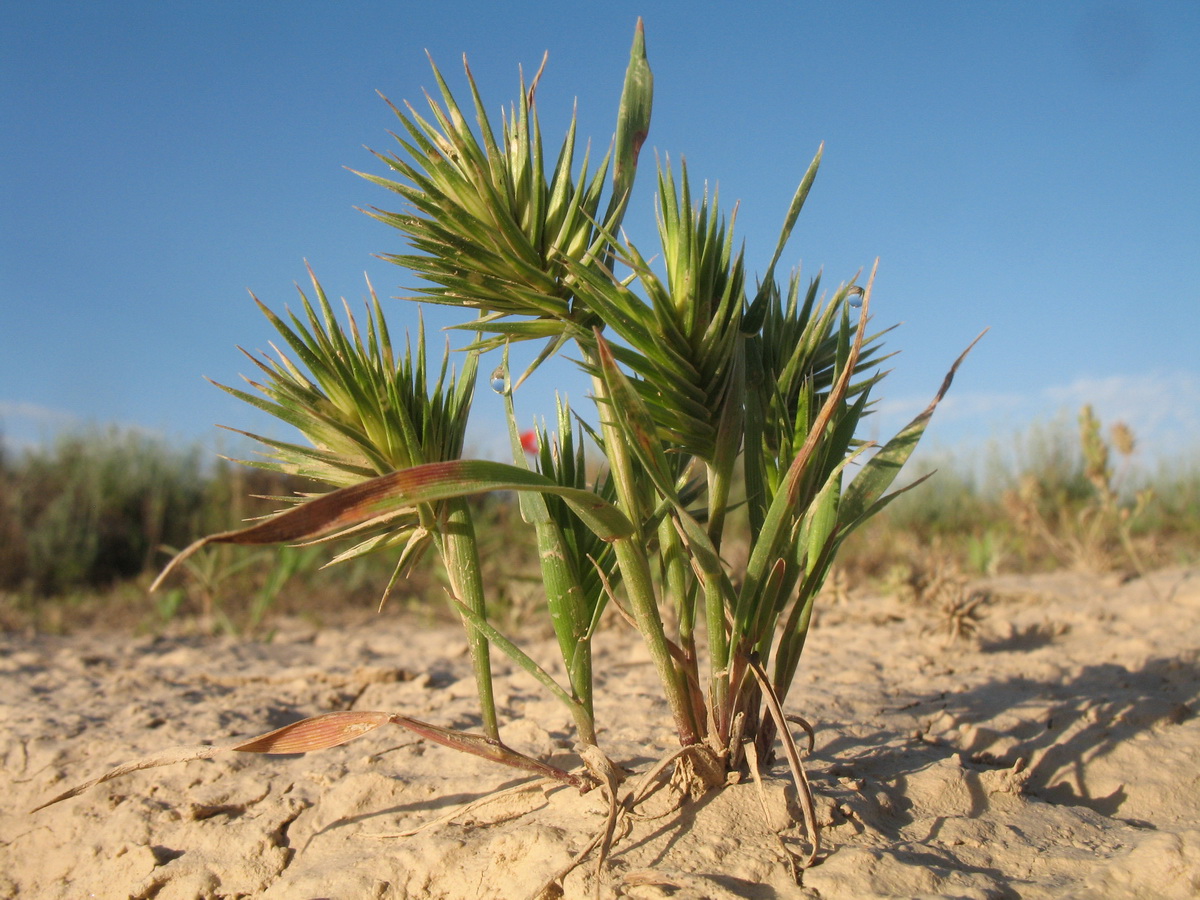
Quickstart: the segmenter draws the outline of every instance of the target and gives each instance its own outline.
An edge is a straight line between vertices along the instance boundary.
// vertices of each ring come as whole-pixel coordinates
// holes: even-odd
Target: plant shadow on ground
[[[1076,676],[1062,683],[1016,678],[990,683],[949,699],[944,709],[964,721],[986,720],[1032,701],[1042,700],[1050,709],[1048,716],[1028,721],[1010,733],[1019,740],[1014,752],[1032,762],[1027,790],[1045,801],[1057,804],[1085,806],[1105,816],[1117,816],[1127,797],[1123,787],[1106,796],[1092,796],[1086,783],[1085,768],[1107,756],[1118,747],[1157,727],[1180,723],[1191,717],[1200,692],[1200,667],[1195,660],[1153,658],[1134,671],[1120,664],[1102,663],[1083,667]],[[972,759],[987,754],[987,747],[980,741],[962,748]]]
[[[1002,638],[981,641],[980,650],[985,653],[1004,652],[1031,652],[1052,645],[1058,635],[1053,626],[1042,623],[1036,623],[1016,630],[1012,634]]]
[[[439,815],[484,800],[489,797],[517,787],[527,782],[525,778],[515,778],[492,787],[478,791],[440,794],[424,799],[363,812],[355,815],[338,817],[313,832],[308,839],[308,843],[327,834],[346,827],[402,815],[429,814],[435,819]],[[402,775],[396,775],[398,781],[404,781]],[[421,822],[412,827],[421,828]]]
[[[855,816],[893,840],[902,840],[902,831],[916,821],[909,786],[911,777],[937,763],[958,758],[965,770],[979,772],[1027,766],[1022,794],[1055,805],[1085,807],[1105,817],[1122,817],[1132,825],[1156,826],[1121,816],[1122,807],[1130,798],[1123,783],[1107,794],[1097,795],[1089,788],[1089,769],[1144,734],[1190,720],[1200,699],[1200,662],[1175,658],[1152,658],[1136,670],[1114,663],[1087,664],[1068,680],[1016,677],[993,680],[960,692],[917,695],[891,711],[905,715],[869,732],[848,723],[827,722],[822,730],[838,735],[817,752],[830,765],[815,777],[817,793],[849,805]],[[942,713],[951,717],[962,731],[950,740],[912,730],[913,720],[928,722]],[[968,817],[980,816],[988,802],[977,778],[964,779],[972,797]],[[845,774],[870,781],[871,791],[848,788],[837,780]],[[999,735],[1009,739],[998,756],[992,743]],[[1008,723],[995,729],[987,726],[1001,717]]]

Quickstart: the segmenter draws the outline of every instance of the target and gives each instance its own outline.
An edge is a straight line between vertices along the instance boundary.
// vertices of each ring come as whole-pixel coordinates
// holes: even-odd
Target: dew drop
[[[856,294],[848,300],[850,307],[857,309],[861,308],[863,303],[863,298],[861,294]]]
[[[503,366],[497,366],[491,375],[490,383],[492,388],[496,393],[505,394],[507,383],[506,374]]]

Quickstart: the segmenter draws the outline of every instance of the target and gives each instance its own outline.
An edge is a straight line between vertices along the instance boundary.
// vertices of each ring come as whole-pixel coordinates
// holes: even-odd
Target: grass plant
[[[1109,568],[1117,552],[1123,553],[1126,563],[1139,575],[1146,575],[1146,568],[1134,543],[1133,530],[1155,499],[1151,489],[1137,490],[1131,498],[1122,497],[1122,482],[1127,475],[1135,447],[1134,433],[1123,423],[1112,425],[1107,442],[1102,433],[1101,424],[1090,405],[1084,405],[1079,414],[1079,447],[1082,453],[1082,468],[1071,471],[1069,476],[1055,479],[1033,472],[1023,474],[1017,487],[1004,495],[1004,505],[1020,529],[1036,536],[1065,566],[1090,571],[1102,571]],[[1120,471],[1114,471],[1111,462],[1113,449],[1124,462]]]
[[[183,542],[197,530],[213,525],[199,516],[206,487],[195,450],[174,451],[163,442],[137,433],[105,429],[63,435],[47,447],[31,450],[19,459],[0,459],[0,529],[6,539],[0,543],[0,588],[44,596],[69,592],[85,586],[105,585],[140,574],[154,562],[161,543]]]
[[[535,101],[540,69],[498,125],[489,120],[468,67],[469,104],[465,113],[436,67],[428,113],[396,105],[398,151],[377,156],[390,174],[363,176],[401,198],[404,211],[370,213],[402,234],[412,250],[386,257],[423,281],[411,299],[463,309],[467,347],[430,370],[423,328],[401,348],[394,343],[373,290],[365,314],[337,313],[314,274],[298,310],[281,316],[259,304],[283,341],[271,354],[250,357],[259,372],[247,389],[224,389],[297,428],[305,444],[251,435],[268,453],[254,465],[325,485],[246,527],[210,535],[185,549],[159,579],[213,545],[342,544],[334,563],[390,552],[397,581],[428,553],[445,568],[447,607],[462,621],[471,650],[480,707],[479,732],[454,731],[395,712],[353,711],[317,716],[236,745],[160,755],[121,767],[50,802],[127,771],[229,750],[291,754],[339,745],[388,723],[410,728],[427,739],[584,790],[599,787],[611,801],[600,856],[611,840],[616,816],[636,799],[617,800],[617,769],[597,744],[591,641],[609,605],[635,626],[647,646],[680,745],[652,774],[672,768],[687,796],[724,785],[726,772],[769,757],[778,739],[801,796],[813,860],[820,848],[808,785],[783,707],[798,670],[818,594],[845,539],[899,495],[892,482],[917,445],[962,358],[956,360],[929,406],[891,439],[876,447],[856,437],[883,376],[881,334],[870,327],[875,270],[823,291],[821,277],[778,276],[777,267],[819,168],[820,148],[798,184],[771,260],[753,285],[716,193],[695,190],[686,165],[661,164],[657,173],[659,265],[619,232],[650,123],[652,80],[640,21],[636,30],[611,150],[593,169],[590,154],[576,162],[574,118],[554,160],[544,154]],[[489,605],[471,496],[515,491],[540,568],[546,611],[567,674],[559,679],[500,628]],[[508,655],[562,703],[575,724],[583,767],[568,772],[507,747],[491,686],[491,655]],[[589,424],[560,399],[557,421],[536,429],[536,453],[526,457],[514,397],[527,372],[568,346],[590,380],[597,419]],[[464,431],[483,353],[502,352],[491,382],[507,401],[513,462],[463,459]],[[508,346],[531,339],[544,345],[531,367],[517,377],[508,368]],[[725,553],[735,517],[744,530],[745,564],[731,565]]]

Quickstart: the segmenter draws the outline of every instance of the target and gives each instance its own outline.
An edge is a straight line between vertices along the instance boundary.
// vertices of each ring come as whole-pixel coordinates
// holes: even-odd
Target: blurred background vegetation
[[[257,550],[226,546],[208,547],[160,592],[149,596],[146,587],[171,553],[201,536],[280,508],[282,497],[313,489],[301,480],[208,457],[199,447],[180,447],[139,433],[112,429],[67,434],[46,445],[18,452],[0,442],[0,630],[66,632],[90,627],[143,632],[171,629],[269,636],[279,616],[299,616],[317,627],[371,618],[392,574],[393,561],[380,554],[322,569],[332,553],[328,546]],[[828,590],[846,594],[863,590],[920,594],[951,577],[960,584],[990,576],[1066,568],[1129,579],[1165,566],[1200,562],[1200,452],[1153,467],[1139,465],[1135,437],[1119,423],[1103,428],[1086,406],[1075,421],[1066,417],[1033,428],[1010,443],[965,456],[943,453],[918,457],[912,478],[936,468],[935,476],[902,497],[846,544]],[[519,623],[540,602],[538,564],[512,498],[494,495],[474,502],[494,616]],[[389,604],[432,618],[446,615],[437,567],[429,565],[395,588]],[[731,562],[737,553],[736,533],[727,545]]]

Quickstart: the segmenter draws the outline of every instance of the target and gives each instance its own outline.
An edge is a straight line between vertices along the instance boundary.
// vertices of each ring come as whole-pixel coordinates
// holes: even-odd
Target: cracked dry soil
[[[1200,891],[1200,572],[1176,569],[1122,585],[1067,573],[993,579],[984,585],[991,593],[976,642],[947,646],[929,633],[937,612],[885,597],[859,597],[823,608],[787,707],[817,727],[817,751],[808,762],[826,847],[817,866],[792,879],[787,858],[806,847],[780,767],[767,783],[766,808],[748,780],[670,812],[669,797],[658,797],[660,814],[629,822],[602,875],[602,897],[866,900],[873,898],[1191,898]],[[269,757],[233,754],[125,776],[32,815],[28,808],[121,762],[171,747],[254,735],[322,711],[351,708],[400,712],[454,728],[476,728],[474,689],[460,632],[385,614],[369,626],[319,632],[291,622],[269,643],[193,637],[0,637],[3,811],[0,815],[0,898],[504,898],[525,900],[591,838],[603,821],[603,801],[562,789],[517,792],[440,827],[403,839],[395,834],[520,780],[507,770],[426,743],[399,729],[382,728],[351,744],[306,756]],[[600,742],[614,761],[643,771],[672,746],[669,716],[656,691],[653,670],[634,635],[616,622],[597,638]],[[573,762],[570,721],[531,679],[499,662],[497,684],[506,740],[519,749],[563,764]],[[592,896],[596,867],[587,863],[566,879],[566,897]],[[553,658],[551,642],[533,636],[525,642],[537,659]]]

